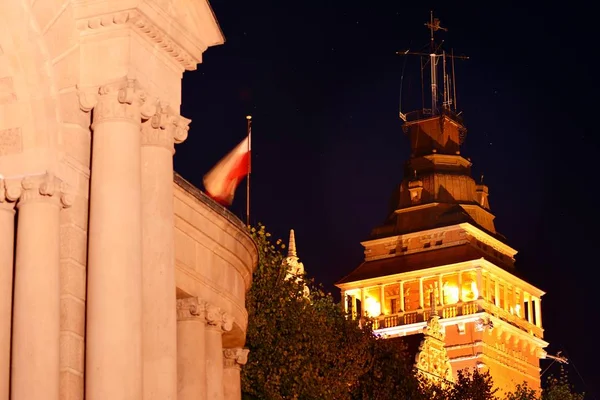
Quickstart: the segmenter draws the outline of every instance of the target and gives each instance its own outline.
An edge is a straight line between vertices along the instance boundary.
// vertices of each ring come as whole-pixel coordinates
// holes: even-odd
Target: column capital
[[[233,327],[233,317],[228,313],[224,312],[218,307],[212,304],[206,304],[206,320],[209,328],[215,329],[224,332],[232,331],[231,330]]]
[[[188,134],[190,120],[181,116],[166,103],[159,103],[158,110],[149,120],[142,125],[142,146],[157,146],[164,147],[174,153],[174,144],[182,143],[187,138]]]
[[[48,172],[46,174],[26,177],[20,181],[20,187],[11,185],[7,186],[6,195],[7,199],[18,199],[17,207],[32,201],[54,201],[59,206],[66,208],[71,206],[74,201],[74,197],[67,184],[56,177],[52,173]]]
[[[225,348],[223,350],[224,364],[224,368],[233,368],[240,369],[242,365],[246,364],[248,359],[249,349],[241,348]]]
[[[22,190],[20,182],[10,182],[0,178],[0,209],[12,211],[14,210],[16,201],[18,200],[21,195]]]
[[[190,297],[182,299],[177,299],[177,317],[178,321],[187,320],[199,320],[204,323],[205,319],[205,303],[196,297]]]
[[[94,117],[92,128],[96,125],[103,122],[113,120],[118,120],[129,121],[135,123],[139,123],[150,118],[156,113],[158,100],[149,96],[147,92],[142,89],[138,81],[130,77],[124,77],[100,86],[94,86],[88,87],[78,86],[79,105],[81,110],[88,112],[94,109]]]

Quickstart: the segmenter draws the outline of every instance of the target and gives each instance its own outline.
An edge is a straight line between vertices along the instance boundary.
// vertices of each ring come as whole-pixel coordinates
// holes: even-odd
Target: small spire
[[[484,179],[484,175],[482,172],[480,179],[480,184],[483,184]]]
[[[436,307],[436,300],[435,291],[433,290],[431,290],[430,295],[431,313],[430,315],[431,317],[436,316],[438,315]]]
[[[288,257],[297,257],[296,247],[294,231],[295,230],[291,229],[290,232],[288,250]]]

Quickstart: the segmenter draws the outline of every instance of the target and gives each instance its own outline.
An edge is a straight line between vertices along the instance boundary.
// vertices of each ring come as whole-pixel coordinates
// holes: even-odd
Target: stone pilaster
[[[177,300],[177,379],[178,384],[177,391],[177,400],[207,400],[206,389],[205,334],[206,321],[205,316],[205,304],[196,297],[192,297]]]
[[[156,113],[155,101],[148,101],[148,96],[133,79],[122,79],[101,87],[96,91],[80,91],[80,106],[85,110],[93,110],[93,145],[90,193],[86,348],[86,400],[141,400],[143,391],[142,360],[142,227],[141,196],[141,124],[143,119],[147,119]]]
[[[14,254],[14,233],[15,211],[15,202],[19,197],[21,193],[20,185],[16,187],[7,184],[4,180],[0,180],[0,399],[8,399],[9,395],[10,379],[10,358],[13,282]]]
[[[228,348],[223,350],[224,363],[223,368],[223,376],[224,398],[226,400],[240,400],[242,395],[240,374],[241,368],[247,362],[249,350],[241,348]]]
[[[14,289],[12,340],[11,397],[15,400],[28,399],[38,399],[59,400],[59,343],[60,319],[60,209],[72,205],[72,196],[66,193],[65,186],[51,174],[26,178],[21,181],[22,191],[18,204],[18,218]]]
[[[210,304],[206,306],[206,319],[207,323],[206,340],[206,368],[207,390],[207,398],[211,400],[224,400],[223,379],[223,342],[222,337],[223,333],[231,330],[233,326],[233,319],[229,314],[224,312],[217,306]]]
[[[187,125],[189,121],[177,115],[167,106],[161,105],[159,112],[148,121],[142,124],[141,174],[142,202],[142,234],[143,352],[143,400],[177,400],[177,329],[175,287],[173,184],[173,163],[174,143],[183,141],[187,136]]]

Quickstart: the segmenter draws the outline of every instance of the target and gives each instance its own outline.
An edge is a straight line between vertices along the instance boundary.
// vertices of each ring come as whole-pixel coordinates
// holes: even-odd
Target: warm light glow
[[[518,317],[522,317],[521,314],[521,307],[518,303],[516,306],[515,304],[515,311]]]
[[[375,317],[379,316],[381,313],[381,306],[380,302],[375,299],[375,298],[367,296],[365,300],[365,310],[368,316]]]
[[[477,286],[475,281],[471,281],[471,292],[474,300],[478,299],[479,295]]]
[[[459,290],[457,286],[453,284],[447,284],[445,288],[444,289],[445,298],[444,299],[444,304],[454,304],[458,302],[459,298]]]

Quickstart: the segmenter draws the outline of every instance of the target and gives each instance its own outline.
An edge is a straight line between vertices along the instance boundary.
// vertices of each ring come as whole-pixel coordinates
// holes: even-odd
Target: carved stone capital
[[[74,197],[66,184],[49,172],[43,175],[26,177],[21,180],[21,187],[18,207],[28,202],[39,201],[48,201],[55,202],[56,205],[67,208],[71,206],[74,201]],[[18,192],[14,187],[12,197]]]
[[[147,146],[159,146],[164,147],[173,152],[174,152],[174,144],[183,142],[187,138],[190,120],[179,115],[166,104],[160,104],[159,110],[147,122],[143,124],[142,133],[142,145]]]
[[[235,368],[240,369],[242,365],[246,364],[248,359],[249,349],[239,348],[225,348],[223,350],[224,368]]]
[[[15,204],[21,195],[22,190],[19,182],[11,182],[0,178],[0,207],[11,210],[14,209]]]
[[[207,304],[206,309],[206,320],[209,328],[217,329],[223,332],[230,331],[233,327],[233,317],[229,314],[220,310],[220,308],[216,306],[211,304]]]
[[[204,322],[205,312],[205,304],[200,300],[196,297],[190,297],[186,298],[177,300],[177,318],[179,321],[186,320],[193,320],[195,319]]]
[[[78,94],[80,106],[82,110],[87,112],[94,109],[94,117],[92,128],[100,123],[108,121],[128,121],[138,124],[150,118],[156,113],[157,99],[150,97],[139,85],[137,80],[130,78],[123,78],[97,88],[83,87],[78,87]]]

